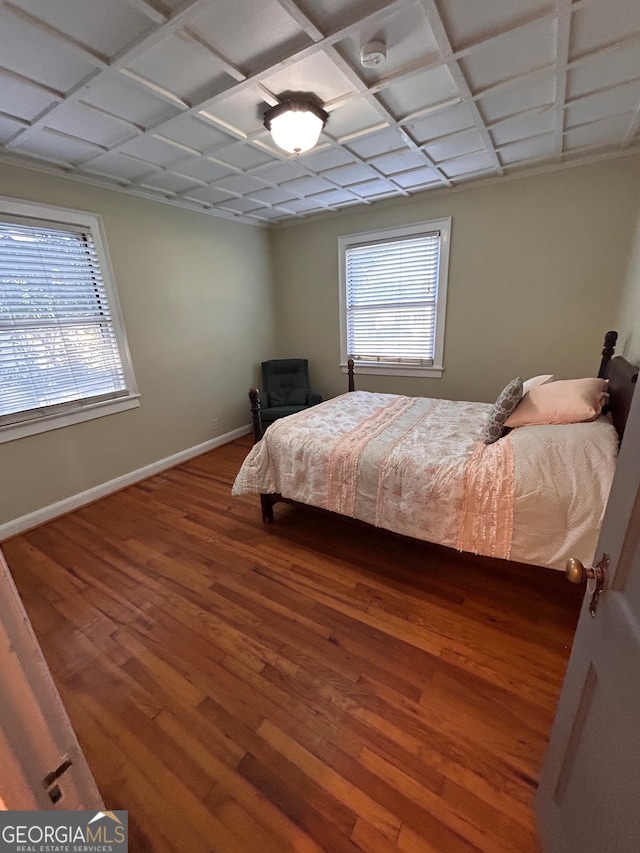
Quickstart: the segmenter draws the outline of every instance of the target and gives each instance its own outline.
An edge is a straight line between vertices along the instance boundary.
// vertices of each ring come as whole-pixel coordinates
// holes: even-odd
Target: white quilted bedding
[[[604,418],[588,424],[520,427],[490,446],[480,441],[491,404],[404,397],[358,391],[338,397],[274,423],[244,461],[233,488],[233,494],[271,493],[347,515],[396,532],[466,551],[560,569],[570,555],[589,563],[593,556],[617,457],[617,437],[614,429]]]

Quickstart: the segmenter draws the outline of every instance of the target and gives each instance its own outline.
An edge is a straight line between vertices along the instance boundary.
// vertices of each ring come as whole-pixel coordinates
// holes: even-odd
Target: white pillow
[[[545,375],[539,375],[531,378],[527,380],[523,383],[523,396],[527,393],[533,388],[535,388],[553,381],[554,376],[550,374]]]

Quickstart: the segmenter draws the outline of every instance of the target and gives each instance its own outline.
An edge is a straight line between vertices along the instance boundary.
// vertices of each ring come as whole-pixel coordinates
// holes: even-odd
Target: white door
[[[595,616],[589,615],[589,591],[585,596],[564,684],[542,772],[536,803],[539,832],[545,853],[638,853],[640,849],[640,393],[635,393],[596,555],[597,562],[603,553],[610,556],[609,585],[599,598]]]
[[[99,810],[103,808],[102,800],[70,723],[4,559],[0,551],[0,809],[22,810],[27,809],[68,809]]]

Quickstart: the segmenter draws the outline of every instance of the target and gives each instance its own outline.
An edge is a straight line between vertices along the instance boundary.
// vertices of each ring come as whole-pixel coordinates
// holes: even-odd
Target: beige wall
[[[138,386],[142,395],[140,408],[0,445],[0,523],[15,519],[201,443],[250,422],[246,390],[257,378],[256,364],[274,354],[271,281],[268,231],[184,210],[28,170],[0,165],[0,195],[32,200],[102,214]],[[221,422],[217,434],[212,427],[213,417]]]
[[[437,196],[417,199],[279,229],[273,236],[273,265],[277,301],[279,356],[308,356],[314,385],[327,396],[346,391],[345,377],[339,372],[338,262],[337,245],[339,235],[451,216],[452,229],[444,371],[442,379],[361,376],[356,382],[359,388],[417,395],[491,401],[512,376],[551,372],[562,378],[588,374],[597,369],[603,334],[617,321],[620,295],[637,215],[640,156],[622,158]]]
[[[631,362],[640,366],[640,194],[638,200],[639,209],[632,248],[630,255],[623,287],[618,319],[616,327],[619,332],[619,339],[617,349],[618,354],[624,355]]]

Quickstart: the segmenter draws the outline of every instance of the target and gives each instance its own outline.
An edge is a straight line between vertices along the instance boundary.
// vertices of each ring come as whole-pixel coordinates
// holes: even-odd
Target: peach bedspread
[[[236,479],[233,494],[278,493],[284,497],[346,515],[398,533],[466,551],[561,569],[568,555],[591,561],[618,454],[615,429],[603,419],[589,424],[519,428],[492,445],[485,446],[480,439],[492,404],[417,398],[359,391],[337,397],[303,412],[276,421],[249,453]]]

